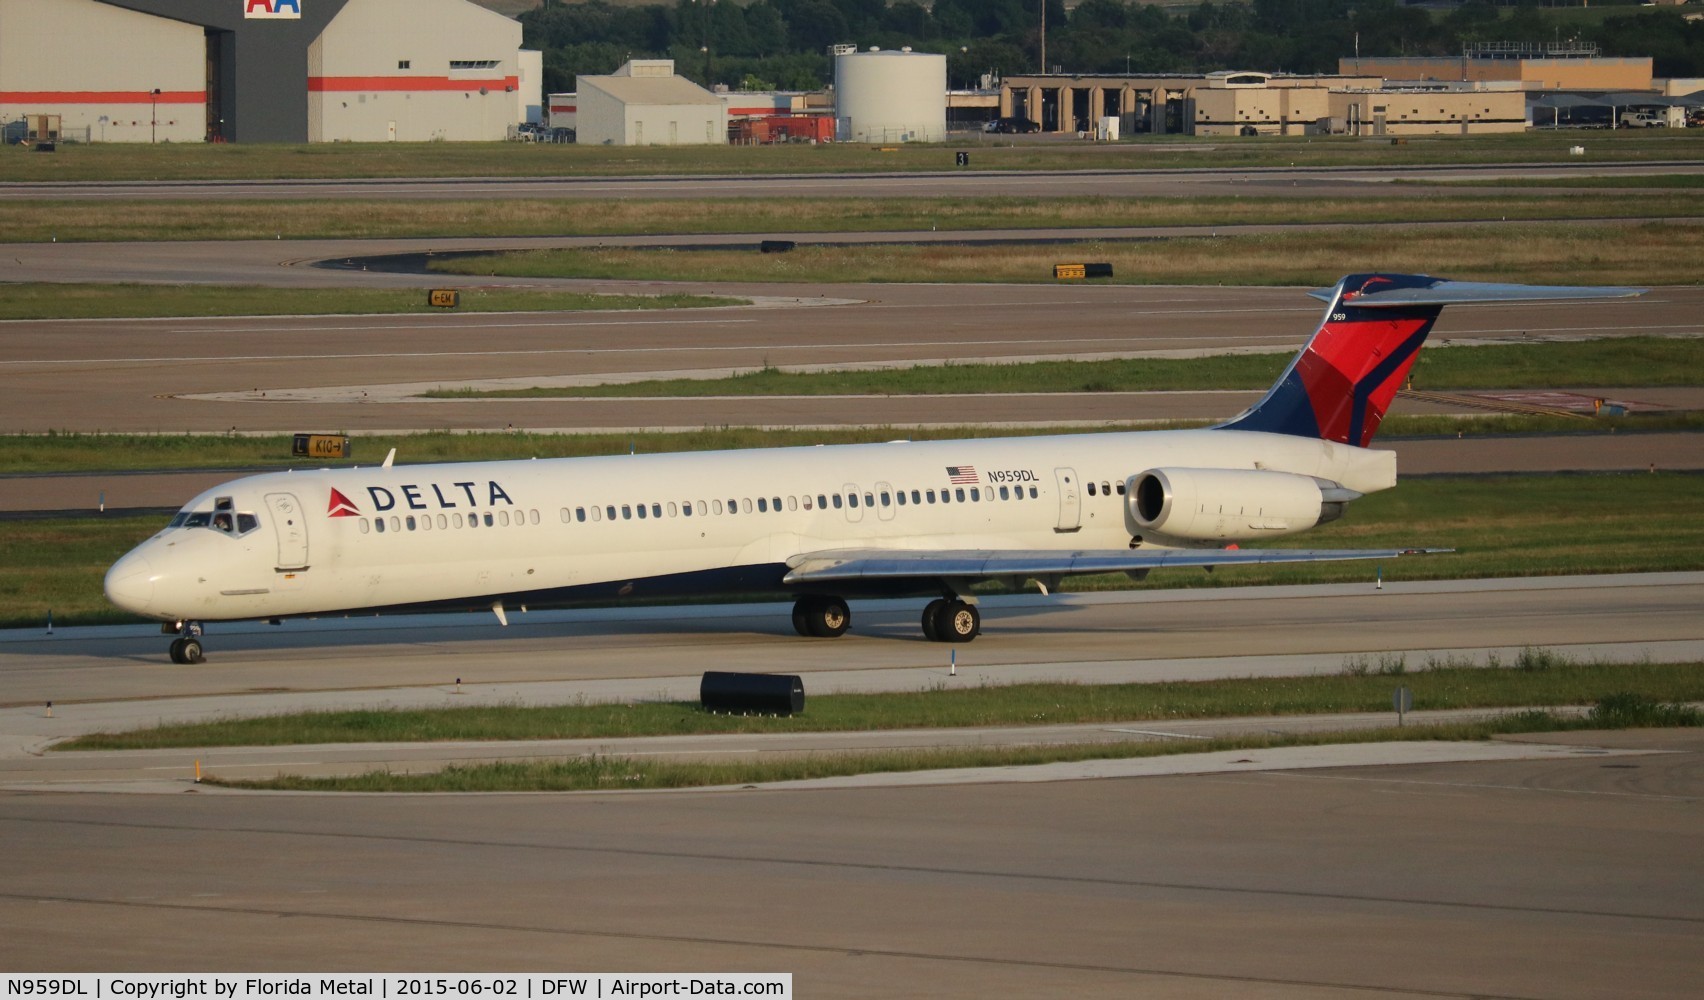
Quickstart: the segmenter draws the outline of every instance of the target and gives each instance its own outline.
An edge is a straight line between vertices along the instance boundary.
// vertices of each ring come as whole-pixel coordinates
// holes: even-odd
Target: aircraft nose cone
[[[153,598],[155,578],[152,567],[146,559],[133,555],[122,558],[109,569],[104,582],[105,595],[113,604],[125,610],[141,614],[147,613]]]

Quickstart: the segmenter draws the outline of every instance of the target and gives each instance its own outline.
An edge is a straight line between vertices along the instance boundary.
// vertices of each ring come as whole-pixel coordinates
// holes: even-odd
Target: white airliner
[[[241,478],[196,496],[157,534],[120,559],[104,578],[108,599],[125,610],[167,623],[175,663],[200,662],[202,622],[407,610],[489,609],[506,622],[506,607],[741,592],[794,595],[793,626],[803,636],[838,637],[851,623],[846,596],[931,595],[920,622],[928,639],[960,643],[977,637],[982,623],[971,584],[992,579],[1049,590],[1067,575],[1123,571],[1138,578],[1155,568],[1395,557],[1405,550],[1257,550],[1240,545],[1299,532],[1341,516],[1347,502],[1396,484],[1395,454],[1367,447],[1443,304],[1640,295],[1639,289],[1528,286],[1455,282],[1414,275],[1360,274],[1313,294],[1329,303],[1320,327],[1259,404],[1227,423],[1208,429],[517,461],[280,472]]]

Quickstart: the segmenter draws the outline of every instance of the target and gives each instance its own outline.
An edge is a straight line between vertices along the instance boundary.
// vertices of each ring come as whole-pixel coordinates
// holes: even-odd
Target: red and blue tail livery
[[[1329,303],[1318,330],[1258,405],[1222,426],[1226,429],[1269,432],[1368,447],[1445,304],[1624,297],[1640,293],[1638,289],[1567,286],[1533,286],[1452,281],[1421,275],[1371,273],[1346,276],[1334,287],[1309,293]]]

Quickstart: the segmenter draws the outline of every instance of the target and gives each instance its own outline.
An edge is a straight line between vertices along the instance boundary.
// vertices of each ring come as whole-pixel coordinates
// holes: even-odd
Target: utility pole
[[[1044,76],[1047,72],[1046,41],[1046,12],[1047,0],[1039,0],[1040,18],[1040,58],[1041,64],[1040,71]]]
[[[157,106],[161,90],[158,88],[153,88],[151,92],[151,144],[157,143]]]

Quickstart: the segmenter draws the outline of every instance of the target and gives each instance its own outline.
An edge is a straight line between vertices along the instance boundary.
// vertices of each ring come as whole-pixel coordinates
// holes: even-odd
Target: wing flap
[[[791,584],[848,580],[927,578],[982,579],[986,578],[1055,576],[1138,571],[1169,567],[1248,565],[1376,559],[1454,551],[1441,549],[1292,550],[1276,549],[1150,549],[1144,550],[841,550],[801,554],[790,560],[784,583]]]

